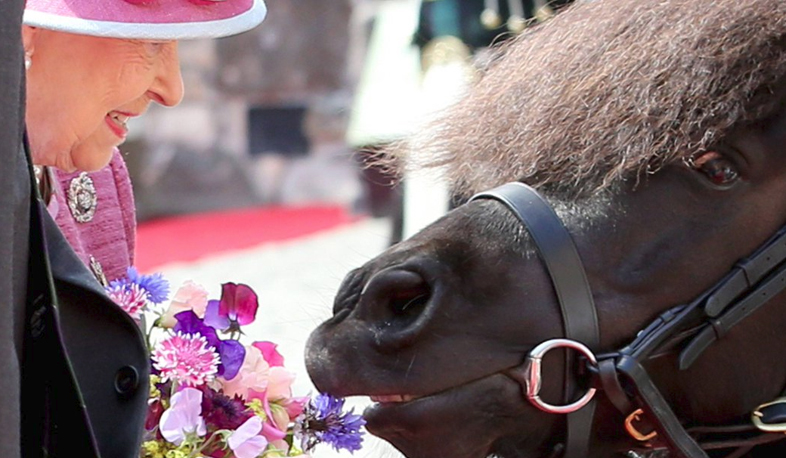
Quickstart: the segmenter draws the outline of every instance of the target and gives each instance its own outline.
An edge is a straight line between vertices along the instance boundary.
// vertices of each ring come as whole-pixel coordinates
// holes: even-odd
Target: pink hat
[[[244,32],[258,25],[265,18],[266,10],[263,0],[27,0],[24,15],[25,25],[78,34],[118,38],[169,40],[196,38],[216,38]]]

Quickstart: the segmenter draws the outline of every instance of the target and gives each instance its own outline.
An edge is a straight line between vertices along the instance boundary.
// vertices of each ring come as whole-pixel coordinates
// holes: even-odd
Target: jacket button
[[[133,394],[139,386],[139,375],[137,370],[132,366],[124,366],[117,371],[114,383],[115,389],[119,396],[127,397]]]

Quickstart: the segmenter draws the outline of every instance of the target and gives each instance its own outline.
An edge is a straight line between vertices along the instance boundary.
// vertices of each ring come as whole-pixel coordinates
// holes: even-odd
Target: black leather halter
[[[725,277],[690,303],[669,309],[640,331],[629,345],[617,351],[598,356],[591,370],[598,374],[598,383],[612,403],[626,416],[638,408],[644,410],[653,423],[660,439],[666,447],[686,458],[707,458],[705,451],[684,428],[641,364],[661,352],[681,346],[679,369],[687,369],[711,343],[722,337],[730,328],[755,311],[786,287],[786,225],[750,256],[739,261]],[[560,304],[565,338],[584,344],[592,350],[598,350],[599,334],[596,310],[581,259],[567,230],[545,199],[529,186],[516,182],[477,194],[470,200],[493,199],[504,204],[524,225],[533,239],[549,273]],[[567,435],[564,458],[586,458],[594,413],[594,399],[582,407],[568,414]],[[576,395],[575,361],[568,350],[566,357],[566,369],[564,399],[568,404]],[[540,354],[528,357],[528,367],[535,362],[539,371]],[[543,404],[533,403],[543,411]]]
[[[581,260],[570,235],[559,218],[545,199],[532,188],[524,184],[515,182],[473,196],[471,200],[486,199],[495,199],[506,205],[528,230],[550,275],[560,306],[565,338],[583,343],[591,349],[597,349],[599,342],[599,332],[596,311],[592,295]],[[568,429],[565,458],[586,457],[595,405],[594,400],[583,408],[567,415]],[[573,352],[566,352],[564,402],[569,403],[574,396],[576,389],[575,385]]]

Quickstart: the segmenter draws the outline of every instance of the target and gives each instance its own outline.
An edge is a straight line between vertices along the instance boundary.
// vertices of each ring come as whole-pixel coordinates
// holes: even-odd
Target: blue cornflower
[[[334,397],[327,394],[319,394],[306,405],[303,413],[297,420],[297,431],[301,438],[301,446],[306,453],[312,450],[316,444],[324,442],[332,445],[335,450],[345,449],[351,452],[361,449],[362,435],[361,428],[366,424],[362,416],[353,414],[354,409],[342,413],[344,399]]]
[[[135,267],[129,267],[127,270],[128,281],[136,284],[147,292],[149,297],[149,301],[154,304],[160,304],[167,300],[169,296],[170,290],[169,282],[165,279],[161,273],[156,273],[149,275],[140,275]]]

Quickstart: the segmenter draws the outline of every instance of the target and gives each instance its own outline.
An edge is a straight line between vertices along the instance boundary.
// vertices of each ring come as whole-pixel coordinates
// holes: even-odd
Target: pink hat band
[[[266,10],[263,0],[27,0],[24,15],[25,25],[78,34],[118,38],[147,39],[160,40],[222,37],[244,32],[258,25],[265,18]]]

